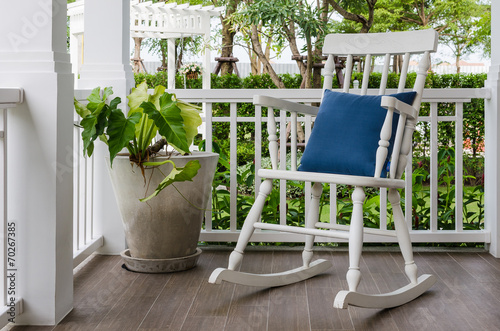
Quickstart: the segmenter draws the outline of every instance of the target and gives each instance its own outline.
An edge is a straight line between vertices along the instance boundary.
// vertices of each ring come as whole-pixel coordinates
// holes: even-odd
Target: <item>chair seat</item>
[[[347,175],[333,174],[312,172],[283,170],[261,169],[258,171],[258,175],[262,178],[290,180],[336,184],[341,184],[368,187],[374,187],[393,188],[397,189],[405,187],[405,181],[401,179],[381,178]]]

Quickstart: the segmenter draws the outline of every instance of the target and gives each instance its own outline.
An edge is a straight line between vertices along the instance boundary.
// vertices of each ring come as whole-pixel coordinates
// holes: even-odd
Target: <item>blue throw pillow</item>
[[[326,90],[310,137],[301,160],[299,171],[322,172],[330,173],[373,177],[375,172],[376,154],[380,137],[380,132],[386,116],[387,110],[380,106],[382,95],[375,96],[359,95]],[[412,104],[417,92],[405,92],[391,95],[408,104]],[[388,156],[391,152],[399,118],[399,114],[394,113],[392,131]],[[387,177],[386,169],[388,160],[382,169],[381,177]]]

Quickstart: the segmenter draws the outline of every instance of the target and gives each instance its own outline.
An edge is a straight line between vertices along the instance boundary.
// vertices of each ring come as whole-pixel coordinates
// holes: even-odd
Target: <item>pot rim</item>
[[[164,159],[183,158],[187,159],[192,158],[208,157],[213,156],[219,156],[219,154],[214,152],[200,151],[193,151],[189,154],[183,155],[177,152],[173,152],[172,154],[167,156],[167,155],[158,154],[150,158],[153,159]],[[115,159],[121,158],[120,159],[126,158],[128,159],[130,155],[129,153],[120,153],[116,155]],[[109,160],[109,156],[104,156]]]

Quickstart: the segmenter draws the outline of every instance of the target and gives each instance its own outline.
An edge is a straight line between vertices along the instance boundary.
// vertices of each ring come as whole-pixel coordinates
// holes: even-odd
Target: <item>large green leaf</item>
[[[97,122],[95,126],[96,130],[95,134],[97,135],[95,136],[99,136],[103,135],[108,125],[108,118],[111,112],[110,106],[106,105],[105,104],[101,111],[97,116]]]
[[[154,192],[149,196],[143,199],[139,199],[142,203],[156,196],[164,189],[168,186],[176,182],[191,181],[197,174],[201,166],[198,160],[189,161],[184,167],[180,168],[176,168],[174,163],[169,160],[159,163],[151,163],[151,165],[157,165],[167,163],[171,163],[173,166],[173,168],[169,175],[167,175],[164,179],[158,186]],[[147,161],[144,165],[148,165]]]
[[[147,86],[146,82],[139,84],[136,88],[132,88],[132,89],[131,93],[127,96],[129,109],[129,115],[134,112],[139,111],[140,111],[140,106],[143,102],[148,101],[148,97],[149,97],[147,90]]]
[[[97,119],[94,115],[89,115],[83,119],[80,124],[83,128],[82,134],[83,146],[83,155],[87,154],[90,157],[93,151],[93,142],[97,137],[96,133],[96,129]]]
[[[100,93],[100,87],[97,87],[93,89],[91,93],[87,99],[89,102],[87,105],[87,109],[90,110],[93,115],[97,116],[105,105],[105,99],[104,102],[101,98]]]
[[[129,101],[128,104],[130,109],[129,113],[137,111],[142,111],[141,106],[142,102],[146,102],[148,101],[153,103],[158,108],[160,107],[159,102],[160,97],[164,94],[165,90],[164,86],[159,85],[155,87],[153,94],[148,94],[148,86],[145,81],[141,83],[135,88],[132,88],[131,92],[127,97]]]
[[[86,106],[81,103],[75,98],[74,99],[74,104],[75,110],[77,113],[81,118],[85,118],[86,116],[90,115],[91,112],[88,110]]]
[[[202,124],[202,120],[200,114],[201,108],[177,99],[177,105],[181,110],[181,115],[184,120],[184,128],[186,132],[186,138],[188,145],[191,145],[195,137],[198,133],[198,127]]]
[[[143,82],[136,87],[132,89],[131,93],[127,97],[129,101],[128,104],[130,109],[128,114],[129,116],[134,113],[143,113],[143,109],[140,107],[143,102],[152,101],[158,109],[159,107],[159,96],[164,92],[165,88],[161,86],[156,87],[153,95],[152,96],[148,94],[148,87],[146,82]],[[149,145],[154,137],[156,136],[158,130],[154,124],[154,121],[146,116],[144,116],[135,128],[135,134],[137,138],[141,143],[138,147],[140,150],[144,150],[144,147]]]
[[[135,126],[139,121],[141,117],[141,113],[135,113],[126,118],[122,111],[119,109],[113,109],[109,117],[109,122],[107,130],[108,138],[109,149],[111,166],[116,155],[124,148],[128,145],[130,141],[134,139],[135,133]]]
[[[105,87],[103,91],[103,95],[101,99],[104,103],[106,101],[109,96],[113,94],[113,92],[112,87]]]
[[[166,89],[164,86],[160,85],[159,85],[155,87],[153,94],[149,95],[148,101],[152,102],[158,109],[160,106],[160,97],[164,94]]]
[[[189,153],[189,145],[186,138],[186,132],[184,128],[184,120],[181,115],[181,111],[173,99],[173,95],[165,92],[160,98],[160,109],[159,111],[152,102],[142,102],[141,107],[148,117],[153,120],[155,124],[158,128],[158,132],[166,139],[168,143],[176,147],[177,150],[182,153]]]

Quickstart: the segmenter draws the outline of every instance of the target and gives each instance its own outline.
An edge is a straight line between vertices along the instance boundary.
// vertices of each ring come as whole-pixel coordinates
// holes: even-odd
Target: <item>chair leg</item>
[[[349,291],[354,292],[356,291],[361,278],[361,274],[359,266],[363,243],[363,204],[365,196],[363,188],[359,186],[356,186],[352,195],[353,207],[349,236],[349,261],[350,265],[346,276],[349,288]]]
[[[360,224],[362,227],[362,214],[356,218],[354,214],[359,215],[361,208],[357,207],[364,196],[360,194],[356,195],[356,190],[353,196],[354,206],[349,245],[350,268],[348,274],[349,291],[339,291],[335,299],[334,304],[334,308],[346,308],[350,305],[367,308],[374,308],[378,309],[395,307],[406,303],[418,297],[431,287],[436,281],[435,276],[428,274],[420,276],[417,280],[417,268],[413,260],[412,248],[408,229],[404,221],[404,216],[400,204],[399,192],[395,189],[390,189],[388,196],[392,206],[396,228],[396,232],[405,262],[405,271],[411,282],[407,285],[391,292],[380,294],[364,294],[355,291],[360,277],[359,269],[360,243],[362,244],[358,232],[354,230],[353,225],[356,229]],[[351,242],[357,246],[351,250]]]
[[[240,265],[243,257],[244,251],[251,237],[255,230],[254,225],[259,220],[267,197],[270,193],[272,189],[273,184],[271,179],[268,179],[261,183],[258,195],[255,202],[245,220],[235,248],[229,257],[228,270],[236,270]]]
[[[389,189],[388,197],[392,207],[393,213],[396,232],[399,244],[403,257],[405,261],[405,272],[409,279],[412,284],[417,284],[417,267],[414,261],[413,257],[413,253],[411,241],[408,228],[405,219],[404,215],[401,208],[400,201],[400,197],[399,192],[395,189]]]
[[[319,221],[319,205],[323,187],[322,183],[317,182],[313,184],[312,190],[311,205],[307,216],[305,222],[305,228],[315,228],[315,224]],[[307,268],[310,264],[312,260],[313,256],[313,248],[315,237],[314,235],[306,235],[305,241],[305,245],[304,250],[302,255],[303,261],[303,266]]]
[[[220,284],[224,281],[243,285],[252,286],[267,287],[282,286],[298,282],[310,278],[327,270],[332,266],[331,261],[320,259],[311,262],[312,256],[312,248],[314,241],[314,236],[308,235],[306,241],[306,245],[303,255],[304,265],[300,267],[282,272],[267,274],[259,274],[247,273],[236,270],[240,265],[244,254],[244,250],[254,231],[256,222],[258,222],[267,196],[269,195],[272,188],[272,180],[266,180],[261,184],[259,194],[249,214],[246,219],[241,232],[235,249],[230,255],[228,268],[218,268],[213,271],[209,278],[209,283],[216,284]],[[319,199],[322,189],[321,184],[317,184],[313,188],[312,210],[317,210],[309,212],[307,224],[313,227],[318,218],[319,212]]]

